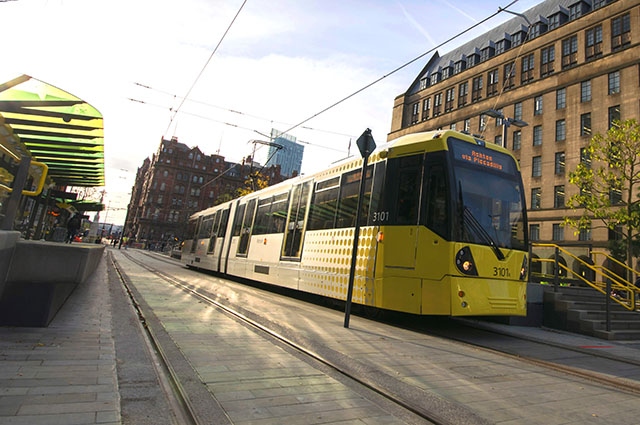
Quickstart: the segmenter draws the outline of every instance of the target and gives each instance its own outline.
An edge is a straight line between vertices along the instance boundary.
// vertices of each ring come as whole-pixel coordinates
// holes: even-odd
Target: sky
[[[236,163],[256,150],[256,160],[265,162],[266,148],[252,140],[267,141],[272,128],[289,132],[305,145],[302,174],[314,173],[350,155],[359,155],[354,141],[369,127],[378,146],[387,141],[395,97],[406,91],[440,44],[502,9],[521,13],[540,1],[531,0],[499,0],[159,0],[0,0],[0,16],[4,40],[0,62],[0,83],[25,74],[65,90],[95,106],[104,116],[106,186],[94,192],[104,191],[105,210],[100,214],[100,222],[123,224],[137,168],[158,150],[161,139],[174,137],[190,147],[197,146],[206,154],[217,153]],[[494,18],[457,39],[437,49],[441,55],[515,16],[503,11]],[[422,55],[420,59],[398,71],[392,72]]]

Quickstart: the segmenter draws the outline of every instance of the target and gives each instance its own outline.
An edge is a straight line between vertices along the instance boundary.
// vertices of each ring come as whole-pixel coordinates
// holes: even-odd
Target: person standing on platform
[[[65,242],[68,243],[72,243],[74,238],[79,230],[81,225],[81,221],[77,214],[74,213],[70,218],[67,223],[67,236]]]

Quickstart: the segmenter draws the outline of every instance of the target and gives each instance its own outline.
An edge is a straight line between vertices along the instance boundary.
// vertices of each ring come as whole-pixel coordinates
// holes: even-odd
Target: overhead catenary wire
[[[503,8],[501,7],[494,13],[485,18],[441,43],[400,66],[388,73],[361,88],[332,104],[295,125],[283,132],[283,133],[287,133],[335,107],[378,83],[388,77],[396,73],[417,61],[441,47],[447,44],[479,26],[503,12],[509,12],[507,9],[519,1],[518,0],[514,0]]]
[[[248,0],[244,0],[237,12],[209,57],[202,68],[194,81],[176,109],[170,119],[170,121],[165,132],[166,135],[172,124],[174,119],[191,93],[193,89],[201,77],[215,54],[222,43],[244,7]]]

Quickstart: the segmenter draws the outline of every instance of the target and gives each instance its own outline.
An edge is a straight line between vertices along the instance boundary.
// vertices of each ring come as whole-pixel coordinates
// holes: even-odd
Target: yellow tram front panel
[[[464,247],[469,247],[472,254],[477,272],[477,276],[465,276],[456,269],[457,275],[450,277],[452,306],[451,314],[455,316],[467,315],[507,315],[522,316],[526,315],[526,279],[521,279],[521,271],[527,255],[521,251],[501,250],[505,255],[504,260],[498,260],[492,249],[486,246],[472,245],[456,243],[456,252]]]

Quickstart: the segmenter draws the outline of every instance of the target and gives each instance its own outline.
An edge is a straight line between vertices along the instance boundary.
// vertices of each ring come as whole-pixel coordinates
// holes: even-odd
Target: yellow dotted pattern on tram
[[[301,275],[301,288],[321,295],[345,300],[347,295],[353,245],[354,229],[334,229],[307,233],[305,237],[305,248],[302,259],[303,269]],[[370,305],[373,298],[373,283],[376,248],[376,228],[370,227],[362,227],[360,231],[352,300],[357,303]]]

